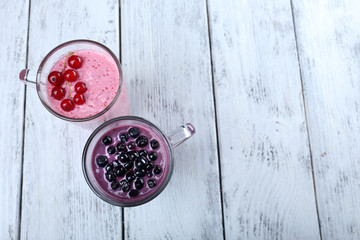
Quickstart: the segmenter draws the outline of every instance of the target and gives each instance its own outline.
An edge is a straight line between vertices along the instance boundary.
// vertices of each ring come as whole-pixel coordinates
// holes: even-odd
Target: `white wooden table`
[[[50,1],[32,0],[0,1],[0,141],[0,239],[360,239],[360,0],[275,0],[122,0]],[[48,51],[63,42],[80,38],[91,39],[105,44],[117,54],[122,63],[131,103],[131,114],[141,116],[169,131],[183,123],[191,121],[197,128],[197,135],[175,150],[176,165],[173,176],[168,186],[160,196],[143,206],[123,209],[109,205],[96,197],[86,184],[81,169],[82,148],[91,132],[56,118],[46,111],[37,97],[36,91],[21,84],[18,79],[19,70],[26,67],[36,70],[40,61]]]

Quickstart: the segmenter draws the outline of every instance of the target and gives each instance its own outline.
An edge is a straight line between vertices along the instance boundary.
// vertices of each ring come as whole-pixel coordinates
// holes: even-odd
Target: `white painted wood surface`
[[[28,87],[24,106],[24,86],[17,80],[19,69],[25,68],[29,1],[2,1],[0,5],[0,71],[2,75],[0,101],[4,107],[0,108],[0,151],[2,162],[0,170],[0,239],[224,239],[344,239],[360,239],[360,165],[358,147],[360,140],[359,80],[360,76],[360,2],[356,0],[342,1],[321,0],[307,1],[225,0],[179,1],[121,0],[121,28],[119,20],[119,2],[115,0],[67,1],[49,1],[31,0],[28,66],[34,71],[46,53],[60,43],[77,38],[87,38],[104,43],[118,55],[121,46],[125,80],[128,85],[133,114],[149,119],[167,132],[185,122],[192,122],[197,128],[197,133],[192,139],[175,149],[175,170],[169,185],[160,196],[144,206],[126,209],[123,217],[121,208],[111,206],[98,199],[87,186],[81,171],[81,152],[90,131],[57,119],[46,111],[38,99],[35,90]],[[22,167],[22,143],[24,139],[24,163]],[[314,167],[314,189],[311,159]]]
[[[34,89],[29,89],[26,104],[26,121],[23,184],[21,239],[122,239],[121,209],[107,204],[96,197],[87,185],[84,179],[81,167],[81,158],[82,150],[90,131],[78,127],[74,125],[57,119],[48,112],[41,104]],[[105,44],[117,54],[119,53],[119,6],[117,0],[104,2],[100,0],[88,1],[52,1],[31,0],[31,9],[29,47],[29,68],[35,70],[46,53],[59,44],[72,39],[85,38],[91,39]]]
[[[360,10],[360,2],[356,0],[348,1],[303,1],[293,0],[295,21],[302,76],[304,84],[304,91],[310,134],[310,138],[313,160],[322,236],[325,239],[360,239],[360,155],[359,151],[360,141]]]
[[[209,0],[209,8],[216,101],[219,135],[222,176],[222,186],[224,197],[225,231],[227,239],[320,239],[316,209],[306,127],[293,24],[289,1],[283,0],[274,2],[265,0],[249,1],[239,1],[235,0],[221,1]]]
[[[144,0],[140,1],[124,0],[121,5],[122,43],[122,59],[125,75],[129,83],[130,102],[132,103],[132,114],[142,116],[152,121],[167,132],[187,122],[193,123],[197,130],[195,136],[182,145],[175,149],[175,164],[174,173],[168,186],[161,195],[148,204],[138,207],[125,210],[125,238],[130,239],[223,239],[218,162],[217,154],[215,121],[213,99],[206,8],[205,1],[185,1],[181,0],[169,1],[158,1]]]
[[[19,214],[20,210],[19,207],[21,195],[20,191],[21,179],[22,151],[23,127],[24,97],[24,86],[19,83],[18,78],[18,72],[20,68],[25,67],[27,27],[28,1],[24,0],[14,2],[10,1],[1,3],[0,12],[0,74],[1,72],[0,87],[1,92],[0,97],[1,108],[0,106],[0,156],[1,161],[0,174],[0,239],[18,239],[19,233]],[[18,31],[13,31],[14,27]]]

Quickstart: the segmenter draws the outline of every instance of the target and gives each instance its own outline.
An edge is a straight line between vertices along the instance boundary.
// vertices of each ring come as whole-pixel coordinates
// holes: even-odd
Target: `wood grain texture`
[[[293,7],[297,37],[308,119],[316,185],[322,235],[324,239],[360,239],[360,156],[359,152],[360,138],[360,32],[360,2],[356,0],[350,1],[340,1],[320,0],[307,2],[294,0]]]
[[[0,98],[1,105],[0,110],[0,156],[1,161],[0,174],[0,239],[18,239],[19,233],[19,215],[21,174],[22,156],[23,119],[24,105],[24,86],[18,79],[18,75],[21,69],[25,67],[26,55],[27,22],[28,14],[28,1],[23,0],[19,1],[3,1],[0,5],[0,73],[1,71],[0,88],[1,91]]]
[[[314,193],[302,94],[290,2],[286,0],[277,1],[253,0],[229,0],[223,1],[209,0],[209,12],[212,46],[213,66],[219,136],[225,218],[226,239],[320,239]]]
[[[81,164],[81,156],[84,144],[91,132],[77,126],[55,118],[41,104],[34,89],[28,91],[26,106],[26,119],[23,196],[21,231],[21,238],[26,239],[122,239],[121,208],[111,206],[96,197],[87,185],[82,173]],[[118,1],[75,1],[51,1],[31,0],[31,11],[29,49],[29,68],[35,70],[46,53],[59,44],[72,39],[85,38],[101,42],[106,45],[118,55],[119,51],[119,8]]]
[[[223,239],[222,226],[221,207],[215,125],[208,34],[205,1],[187,1],[179,0],[149,1],[145,0],[139,1],[126,0],[121,2],[122,44],[122,59],[125,77],[128,81],[130,98],[132,105],[132,114],[141,116],[150,120],[167,132],[187,122],[192,122],[197,129],[195,136],[174,150],[175,154],[175,164],[174,173],[168,186],[156,199],[142,206],[129,209],[125,209],[125,239]]]

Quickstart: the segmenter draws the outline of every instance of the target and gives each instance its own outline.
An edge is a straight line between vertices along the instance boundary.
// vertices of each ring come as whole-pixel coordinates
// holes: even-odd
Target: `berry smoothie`
[[[126,125],[124,126],[119,126],[107,132],[99,139],[94,148],[91,162],[93,174],[98,184],[104,193],[111,199],[124,203],[130,203],[149,198],[154,193],[162,186],[169,171],[169,159],[170,154],[166,144],[160,134],[149,129],[143,126],[135,125]]]
[[[78,50],[80,51],[71,52],[64,56],[54,64],[48,77],[47,88],[50,103],[53,109],[64,116],[74,118],[85,118],[93,116],[106,108],[112,101],[116,95],[119,87],[120,81],[118,66],[112,58],[94,50]]]

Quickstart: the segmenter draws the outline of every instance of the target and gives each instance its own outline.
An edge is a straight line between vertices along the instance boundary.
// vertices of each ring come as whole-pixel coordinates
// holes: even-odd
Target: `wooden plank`
[[[304,86],[304,93],[306,102],[317,194],[322,235],[324,239],[360,239],[360,163],[359,158],[360,132],[360,100],[360,28],[360,2],[356,0],[348,1],[301,1],[293,0],[293,7],[301,67]]]
[[[227,239],[320,239],[314,193],[302,94],[291,11],[290,1],[282,0],[276,2],[263,0],[251,1],[228,0],[224,1],[209,0],[209,14],[211,33],[213,64],[219,137],[223,195],[224,200],[225,232]]]
[[[82,148],[91,132],[77,126],[55,118],[41,104],[34,89],[28,91],[26,118],[24,175],[21,238],[28,239],[122,239],[121,208],[111,206],[96,197],[87,185],[82,173],[81,164]],[[29,63],[30,69],[36,70],[41,60],[47,52],[59,44],[72,39],[86,38],[101,42],[110,47],[115,53],[119,53],[119,6],[117,0],[107,1],[95,0],[85,1],[51,1],[31,0],[31,11],[29,49]]]
[[[211,76],[209,47],[205,1],[185,1],[181,0],[167,1],[155,1],[143,0],[139,1],[125,0],[121,4],[122,42],[122,53],[124,73],[130,84],[130,101],[132,105],[132,114],[143,116],[156,124],[167,132],[186,122],[192,122],[197,129],[196,135],[185,143],[175,149],[175,167],[173,176],[167,188],[154,200],[142,206],[125,210],[125,237],[131,239],[223,239],[222,229],[221,206],[219,187],[219,176],[216,141],[216,136]]]
[[[19,1],[6,1],[1,3],[0,12],[0,56],[1,88],[0,101],[2,106],[0,109],[0,154],[2,162],[0,170],[0,184],[1,188],[0,199],[0,239],[18,239],[19,233],[20,200],[21,196],[20,192],[21,180],[22,150],[23,131],[24,93],[25,86],[18,81],[18,75],[21,69],[25,67],[26,56],[27,23],[28,17],[28,1],[23,0]]]

